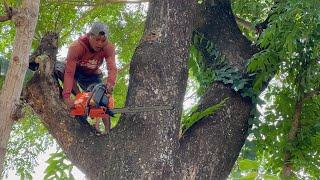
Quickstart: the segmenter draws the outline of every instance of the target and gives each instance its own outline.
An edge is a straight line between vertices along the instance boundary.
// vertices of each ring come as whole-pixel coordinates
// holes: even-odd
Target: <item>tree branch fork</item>
[[[108,156],[117,157],[119,153],[119,149],[127,147],[130,140],[124,141],[118,141],[120,136],[122,138],[123,127],[116,126],[108,135],[98,136],[94,135],[87,126],[83,126],[68,114],[66,107],[59,95],[58,84],[54,82],[55,80],[53,73],[53,62],[51,58],[46,55],[41,55],[35,58],[39,65],[39,69],[35,74],[32,80],[26,86],[25,98],[27,102],[40,117],[45,126],[49,129],[49,131],[55,138],[70,160],[81,170],[86,173],[90,173],[87,169],[95,167],[96,171],[100,172],[112,165],[108,164],[102,164],[97,167],[97,162],[102,160],[92,158],[92,152],[98,153],[102,148],[101,157],[106,157]],[[178,157],[183,157],[193,152],[198,148],[206,149],[205,146],[209,143],[201,143],[201,146],[197,145],[197,141],[215,141],[215,133],[207,136],[200,130],[210,129],[216,125],[208,124],[210,126],[196,126],[180,139],[177,135],[175,142],[185,144],[189,148],[183,149],[176,149],[174,151]],[[178,162],[189,168],[192,163],[189,162],[190,158],[184,158]],[[200,153],[199,156],[195,157],[193,164],[194,168],[199,169],[201,165],[197,163],[196,159],[205,159]],[[192,137],[198,139],[195,141],[189,141]],[[81,163],[79,159],[85,160],[87,163]],[[220,115],[215,118],[222,118],[223,115]],[[202,132],[201,135],[192,132]],[[210,151],[213,146],[206,150]],[[224,111],[228,110],[224,108]],[[115,146],[112,144],[118,144]],[[74,152],[78,152],[75,155]]]

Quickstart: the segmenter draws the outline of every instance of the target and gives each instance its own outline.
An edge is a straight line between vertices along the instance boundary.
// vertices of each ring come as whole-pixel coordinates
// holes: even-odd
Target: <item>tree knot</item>
[[[161,36],[161,32],[160,29],[153,29],[155,30],[151,30],[149,33],[145,33],[147,34],[143,36],[142,41],[142,42],[149,41],[158,41]]]

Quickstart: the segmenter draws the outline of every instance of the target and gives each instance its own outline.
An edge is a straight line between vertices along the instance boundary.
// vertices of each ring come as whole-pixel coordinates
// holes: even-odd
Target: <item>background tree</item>
[[[31,44],[37,20],[39,7],[39,0],[34,1],[30,0],[25,0],[21,2],[21,7],[17,9],[15,8],[10,8],[5,4],[6,15],[0,17],[1,21],[9,20],[11,19],[15,23],[16,29],[15,39],[13,47],[12,60],[9,66],[4,83],[0,96],[1,101],[0,102],[1,115],[0,118],[0,138],[1,136],[0,145],[0,172],[4,171],[3,170],[3,164],[5,157],[6,148],[9,138],[13,122],[15,112],[19,103],[19,99],[22,88],[23,80],[25,76],[27,69],[29,58],[28,60],[28,55],[31,48]]]

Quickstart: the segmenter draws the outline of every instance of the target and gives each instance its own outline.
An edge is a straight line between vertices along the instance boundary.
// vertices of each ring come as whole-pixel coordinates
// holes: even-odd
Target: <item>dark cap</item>
[[[107,38],[108,34],[108,29],[107,25],[103,24],[99,22],[94,22],[89,32],[90,33],[97,36],[100,35],[105,35]]]

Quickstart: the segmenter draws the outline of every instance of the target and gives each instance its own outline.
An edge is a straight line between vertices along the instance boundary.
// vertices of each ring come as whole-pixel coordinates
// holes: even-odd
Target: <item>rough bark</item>
[[[31,47],[32,40],[34,32],[36,25],[39,8],[39,0],[24,0],[22,3],[21,8],[17,9],[12,16],[12,20],[15,24],[16,28],[15,40],[14,41],[12,57],[1,93],[0,98],[0,106],[1,111],[0,120],[0,175],[3,171],[3,165],[6,149],[7,144],[10,134],[13,122],[12,117],[16,109],[22,89],[23,82],[28,66],[28,57]]]
[[[182,153],[180,158],[187,161],[183,163],[181,169],[184,173],[186,179],[226,179],[228,176],[237,158],[247,136],[248,124],[248,120],[250,116],[250,111],[252,107],[250,100],[242,97],[228,86],[218,82],[214,82],[206,91],[203,97],[201,97],[199,108],[201,111],[228,98],[226,104],[212,116],[206,117],[197,123],[187,131],[181,140],[180,152]],[[224,55],[232,66],[238,68],[242,73],[245,78],[245,63],[256,51],[255,47],[251,46],[251,42],[247,38],[243,36],[237,25],[231,10],[231,5],[229,1],[206,1],[204,5],[203,11],[200,17],[203,21],[198,30],[199,32],[216,44],[217,49]],[[211,62],[207,62],[209,67]]]
[[[52,71],[46,71],[42,68],[28,85],[26,96],[30,104],[41,117],[43,122],[60,145],[70,160],[92,179],[226,179],[238,155],[246,137],[247,126],[251,104],[249,100],[243,98],[228,86],[217,82],[212,84],[201,100],[200,109],[204,109],[228,97],[226,105],[213,115],[201,120],[188,130],[183,137],[179,140],[180,121],[183,97],[184,97],[188,70],[187,64],[188,54],[188,46],[190,42],[194,16],[197,15],[200,20],[197,25],[200,26],[199,31],[215,42],[218,48],[227,58],[230,64],[236,67],[245,73],[245,62],[255,52],[249,41],[240,32],[231,11],[230,1],[207,1],[203,7],[202,16],[199,16],[196,2],[189,0],[155,0],[150,2],[145,33],[133,57],[130,68],[130,80],[126,106],[174,105],[175,109],[171,110],[122,115],[120,122],[108,135],[98,137],[90,133],[89,128],[81,125],[69,115],[59,97],[57,85],[53,80]],[[53,62],[52,58],[46,58],[50,63],[46,67],[52,66]]]

